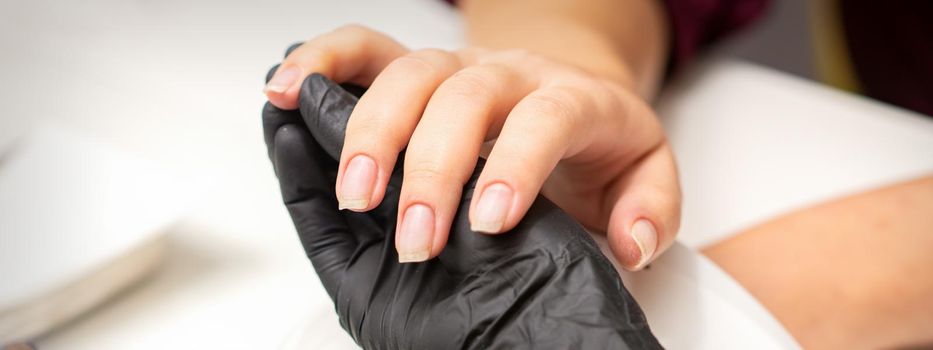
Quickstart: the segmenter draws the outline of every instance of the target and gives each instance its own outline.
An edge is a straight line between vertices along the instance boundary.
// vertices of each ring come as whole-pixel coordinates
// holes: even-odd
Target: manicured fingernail
[[[500,183],[495,183],[487,186],[483,191],[475,208],[474,220],[471,224],[471,230],[476,232],[495,233],[499,233],[503,226],[513,200],[514,195],[512,189],[507,185]]]
[[[435,224],[435,219],[433,210],[427,206],[422,204],[412,204],[404,213],[400,230],[398,234],[397,248],[399,256],[399,262],[401,263],[426,261],[429,257],[432,243]]]
[[[630,231],[630,233],[640,252],[639,262],[633,268],[634,270],[638,270],[644,267],[650,260],[656,251],[657,245],[657,232],[649,220],[641,219],[634,223]]]
[[[342,179],[340,197],[338,201],[339,209],[361,210],[366,208],[369,205],[376,179],[376,164],[370,157],[363,155],[357,155],[351,159],[346,168]]]
[[[299,78],[301,73],[297,67],[289,67],[287,68],[281,68],[277,70],[273,76],[265,86],[264,92],[272,91],[278,93],[283,93],[289,89]]]

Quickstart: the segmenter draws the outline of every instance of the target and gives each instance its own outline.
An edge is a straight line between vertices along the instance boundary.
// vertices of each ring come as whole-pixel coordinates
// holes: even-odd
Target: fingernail
[[[301,72],[297,67],[289,67],[283,69],[281,68],[277,70],[265,87],[264,92],[272,91],[278,93],[283,93],[288,90],[288,88],[292,86],[300,76]]]
[[[481,194],[480,198],[475,209],[474,220],[471,224],[471,230],[476,232],[495,233],[499,233],[503,226],[511,205],[514,196],[511,188],[505,184],[499,183],[494,183],[486,187]]]
[[[341,185],[341,195],[338,201],[339,209],[361,210],[368,207],[375,183],[376,175],[376,164],[370,157],[363,155],[357,155],[350,160],[344,172]]]
[[[656,251],[657,245],[657,234],[655,228],[648,220],[640,219],[634,223],[630,231],[630,233],[640,252],[640,256],[638,264],[635,265],[633,269],[638,270],[644,267],[650,260]]]
[[[398,244],[399,262],[401,263],[426,261],[429,257],[432,243],[435,220],[433,210],[427,206],[422,204],[412,204],[405,212],[403,217],[398,239]]]

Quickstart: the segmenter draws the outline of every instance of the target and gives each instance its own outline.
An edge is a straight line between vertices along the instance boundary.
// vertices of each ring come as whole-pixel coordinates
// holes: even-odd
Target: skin
[[[933,345],[933,335],[930,331],[933,320],[933,273],[929,272],[933,264],[933,187],[933,176],[918,179],[828,202],[772,220],[705,249],[703,253],[735,278],[775,315],[806,349],[928,348]]]
[[[346,26],[307,41],[284,60],[265,91],[270,101],[280,108],[296,109],[300,80],[315,71],[339,82],[350,82],[369,87],[350,117],[335,190],[342,209],[368,211],[381,203],[389,177],[400,151],[406,149],[396,245],[401,262],[424,261],[439,254],[445,245],[462,188],[480,156],[488,158],[469,211],[473,231],[495,234],[508,231],[520,221],[540,191],[592,230],[607,233],[614,254],[629,269],[640,269],[672,243],[680,223],[680,190],[673,156],[649,101],[657,89],[666,55],[667,32],[663,14],[655,0],[589,0],[587,6],[568,0],[472,0],[460,4],[464,13],[470,46],[456,51],[429,49],[412,51],[381,33],[359,26]]]

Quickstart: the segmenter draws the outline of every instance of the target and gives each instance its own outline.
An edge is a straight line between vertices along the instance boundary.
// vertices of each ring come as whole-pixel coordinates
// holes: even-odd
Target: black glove
[[[263,113],[265,141],[281,187],[282,195],[306,252],[336,308],[342,326],[365,349],[624,349],[661,348],[648,327],[643,313],[622,284],[617,273],[582,227],[547,199],[539,196],[521,223],[509,232],[493,236],[470,231],[467,212],[475,183],[484,163],[482,159],[466,187],[445,249],[437,258],[421,263],[399,264],[394,244],[398,196],[402,181],[400,157],[381,205],[365,214],[338,210],[334,187],[346,123],[362,89],[355,95],[316,73],[304,80],[299,100],[300,111],[285,111],[266,103]]]

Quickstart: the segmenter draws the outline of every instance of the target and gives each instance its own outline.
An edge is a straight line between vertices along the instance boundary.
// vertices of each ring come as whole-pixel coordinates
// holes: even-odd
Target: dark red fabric
[[[903,0],[888,2],[873,0],[845,0],[840,2],[840,7],[846,40],[855,72],[858,80],[866,95],[928,115],[933,117],[933,0]]]
[[[726,36],[735,32],[758,19],[765,11],[769,4],[769,0],[664,0],[667,11],[671,32],[671,44],[670,67],[682,66],[704,49]]]

